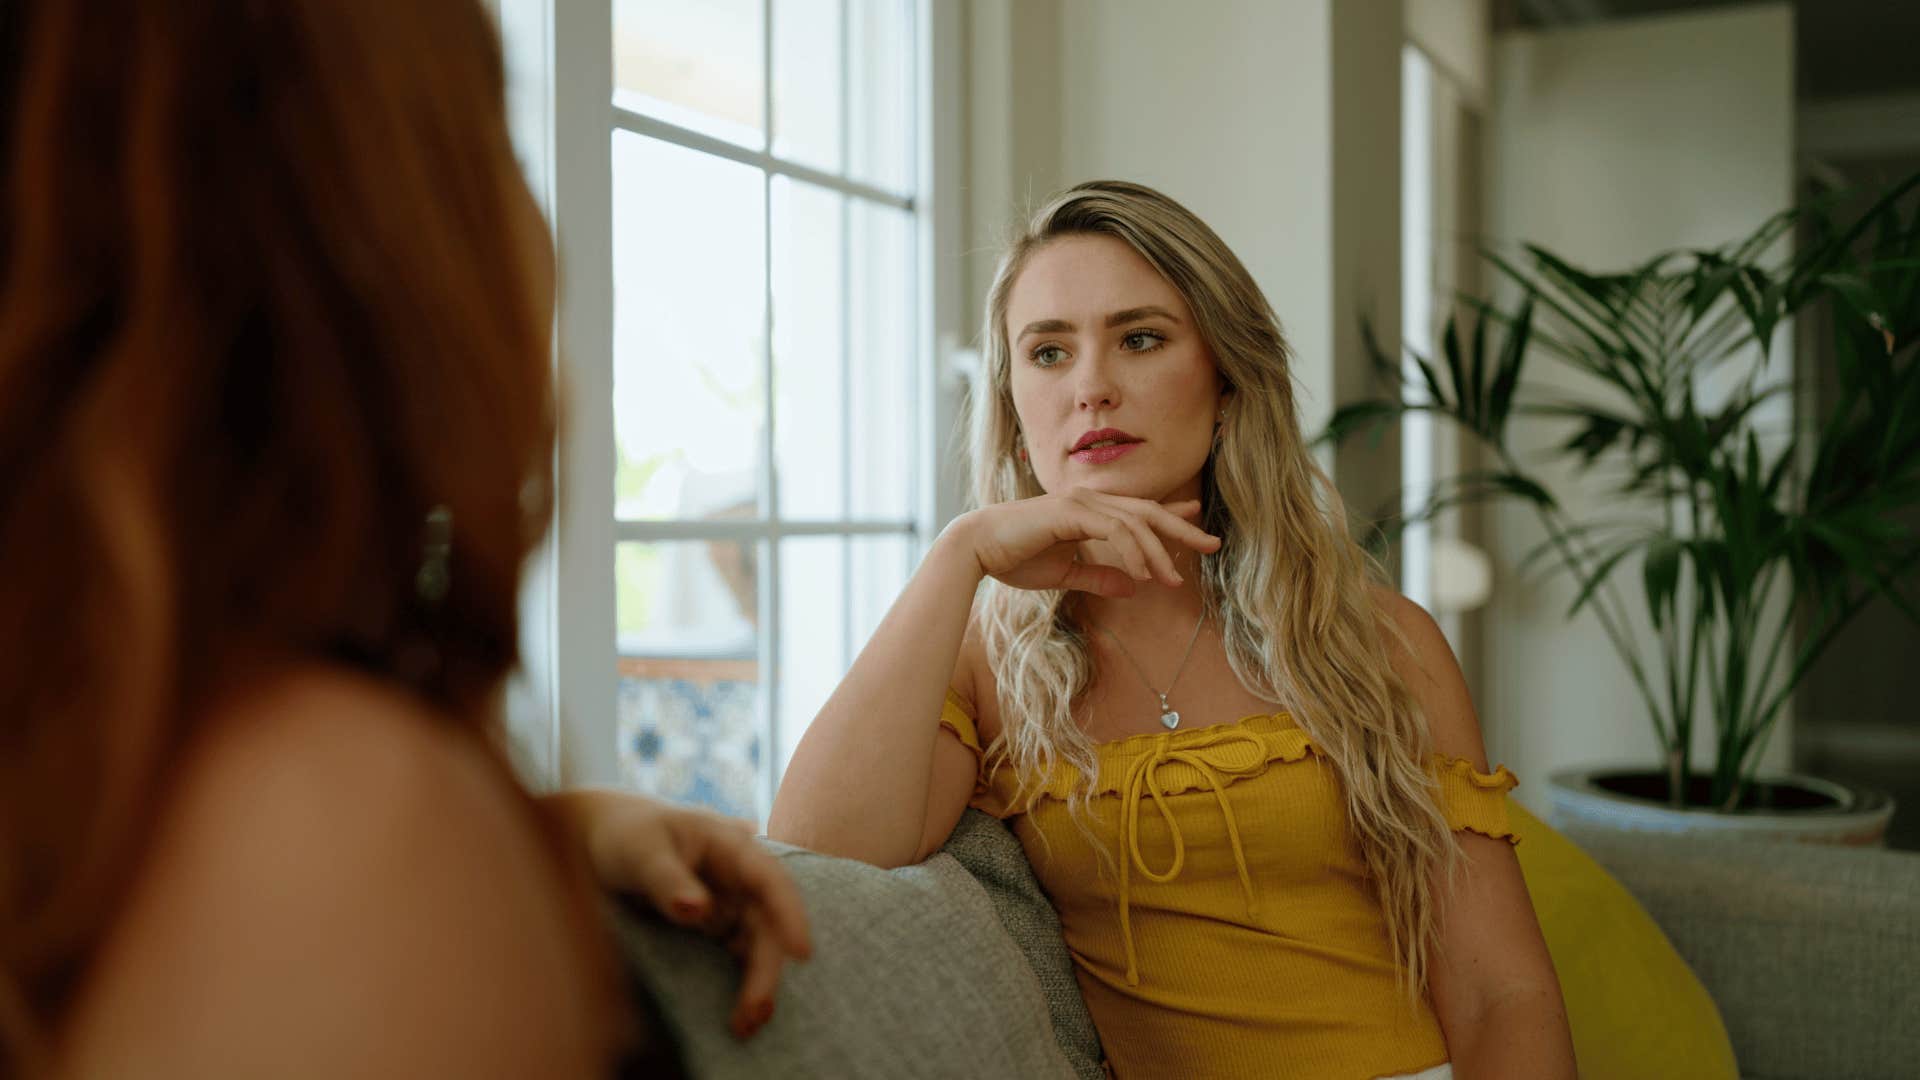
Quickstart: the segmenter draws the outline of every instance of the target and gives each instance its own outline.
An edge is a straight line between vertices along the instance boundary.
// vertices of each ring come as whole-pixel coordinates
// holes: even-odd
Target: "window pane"
[[[617,617],[620,655],[632,657],[685,657],[753,661],[757,657],[758,593],[759,568],[752,544],[715,540],[616,544]]]
[[[913,539],[905,535],[892,536],[861,536],[852,538],[850,608],[852,656],[857,656],[904,588],[913,568]]]
[[[847,408],[854,419],[850,452],[853,465],[850,513],[857,519],[900,521],[911,516],[915,407],[913,370],[918,358],[914,340],[916,289],[913,268],[913,218],[908,212],[855,199],[851,214],[852,288],[850,324],[850,384]]]
[[[616,544],[616,577],[619,636],[618,725],[620,773],[627,784],[659,797],[759,820],[759,777],[763,752],[757,637],[758,605],[756,547],[734,542],[627,543]]]
[[[763,26],[761,0],[614,0],[613,36],[616,101],[621,106],[742,145],[761,148],[764,144]]]
[[[843,170],[841,19],[842,0],[773,0],[774,66],[774,155],[834,173]]]
[[[785,768],[807,727],[830,696],[900,592],[910,574],[912,539],[905,536],[802,537],[784,540],[781,549],[781,633],[780,744],[775,762],[776,775]]]
[[[848,407],[843,389],[844,359],[843,196],[778,176],[772,182],[776,465],[782,517],[790,519],[841,519],[846,515],[844,418]]]
[[[850,173],[854,178],[891,190],[907,192],[912,180],[916,90],[913,57],[918,53],[911,15],[911,0],[867,0],[849,5],[849,89],[851,101],[849,141]]]
[[[765,429],[763,370],[765,300],[763,174],[751,168],[626,132],[613,133],[614,202],[614,417],[617,455],[615,511],[620,520],[745,518],[757,513]]]
[[[776,775],[784,769],[805,730],[838,683],[847,668],[847,539],[832,536],[794,538],[781,541],[779,739],[775,761]]]

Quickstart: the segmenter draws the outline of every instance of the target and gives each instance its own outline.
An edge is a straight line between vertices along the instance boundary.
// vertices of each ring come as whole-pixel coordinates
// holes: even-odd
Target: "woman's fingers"
[[[705,927],[714,914],[714,896],[694,872],[689,860],[672,844],[654,842],[656,837],[641,835],[633,838],[635,843],[648,843],[647,850],[638,852],[631,862],[631,888],[645,896],[660,911],[676,924],[693,927]]]
[[[1082,505],[1074,516],[1080,538],[1101,540],[1113,547],[1128,574],[1137,581],[1151,580],[1152,574],[1146,553],[1125,520],[1125,511],[1109,512],[1105,507]]]
[[[1171,515],[1163,515],[1166,525],[1163,533],[1193,549],[1202,553],[1209,554],[1217,552],[1223,544],[1223,538],[1208,532],[1196,524],[1182,520]]]
[[[812,955],[811,936],[804,901],[797,887],[775,858],[762,849],[749,834],[741,834],[732,843],[721,846],[703,867],[709,882],[716,888],[735,895],[744,902],[745,910],[757,916],[775,942],[790,956],[804,960]]]
[[[674,921],[723,940],[742,965],[742,984],[729,1023],[735,1035],[744,1039],[759,1029],[771,1015],[781,969],[788,960],[811,957],[812,943],[803,897],[777,860],[757,844],[751,826],[715,815],[681,811],[672,820],[672,842],[659,844],[635,868],[641,890]],[[699,902],[687,903],[697,889]]]
[[[763,908],[749,907],[743,912],[740,931],[731,947],[742,966],[742,980],[731,1019],[731,1027],[736,1037],[745,1038],[753,1034],[771,1018],[782,967],[788,957],[787,948],[777,933],[769,926]]]
[[[742,979],[729,1026],[737,1037],[747,1038],[770,1019],[782,966],[790,959],[807,959],[812,953],[811,935],[801,894],[776,859],[758,846],[749,830],[731,828],[708,836],[709,846],[698,866],[702,875],[729,909],[730,949],[742,964]]]
[[[1122,499],[1133,509],[1161,536],[1203,553],[1212,553],[1220,547],[1221,539],[1207,532],[1191,519],[1199,516],[1202,507],[1197,499],[1164,504],[1142,499]]]
[[[1212,554],[1222,542],[1188,520],[1201,515],[1199,500],[1163,503],[1078,489],[993,507],[975,553],[983,569],[1001,581],[1019,588],[1077,590],[1115,598],[1131,597],[1138,582],[1155,581],[1174,588],[1184,579],[1172,554],[1181,548]],[[1109,574],[1073,559],[1074,545],[1097,540],[1112,550],[1100,560],[1116,562]]]
[[[1130,515],[1121,519],[1141,549],[1159,581],[1170,587],[1177,587],[1184,582],[1160,537],[1146,519]]]
[[[812,940],[802,894],[778,861],[758,844],[751,824],[711,813],[669,805],[637,795],[582,796],[574,802],[593,813],[591,852],[606,885],[638,894],[673,923],[724,941],[743,966],[740,990],[729,1024],[736,1035],[744,1038],[763,1026],[771,1015],[782,966],[790,959],[804,960],[812,955]]]
[[[1086,592],[1113,599],[1124,599],[1133,595],[1136,587],[1134,580],[1119,568],[1104,565],[1076,562],[1070,562],[1064,576],[1055,588]]]
[[[1154,504],[1146,500],[1137,500],[1150,505],[1157,505],[1162,509],[1182,519],[1197,519],[1203,507],[1199,499]]]
[[[1167,505],[1148,500],[1094,493],[1095,509],[1124,524],[1162,582],[1173,587],[1182,580],[1166,547],[1168,541],[1205,553],[1217,551],[1222,541],[1184,518],[1200,514],[1200,504],[1196,499]]]

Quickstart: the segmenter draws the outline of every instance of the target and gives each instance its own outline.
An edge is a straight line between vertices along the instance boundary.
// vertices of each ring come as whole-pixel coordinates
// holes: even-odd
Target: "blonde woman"
[[[1097,181],[1064,192],[1038,211],[1001,261],[985,312],[985,370],[974,399],[973,509],[944,532],[797,749],[773,808],[769,833],[780,840],[892,867],[937,851],[969,804],[1009,821],[1056,907],[1111,1068],[1120,1077],[1574,1077],[1574,1058],[1558,984],[1521,877],[1504,808],[1512,773],[1489,769],[1471,702],[1450,649],[1429,615],[1385,586],[1348,534],[1340,499],[1308,453],[1296,417],[1287,346],[1272,310],[1241,263],[1203,222],[1164,195],[1134,184]]]

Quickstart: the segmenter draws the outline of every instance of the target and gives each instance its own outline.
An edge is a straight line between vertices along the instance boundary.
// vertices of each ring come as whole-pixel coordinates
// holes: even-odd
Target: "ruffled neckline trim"
[[[1091,791],[1094,797],[1125,794],[1128,777],[1143,757],[1161,758],[1153,766],[1154,782],[1164,796],[1214,788],[1213,776],[1226,784],[1259,775],[1273,765],[1297,762],[1319,752],[1310,737],[1285,713],[1253,715],[1231,723],[1135,735],[1096,744],[1099,773]],[[1059,760],[1043,783],[1028,785],[1025,796],[1065,801],[1072,795],[1076,774],[1072,764]],[[997,768],[990,766],[996,793],[1011,801],[1020,785],[1011,774],[1011,766],[1003,761]]]
[[[1091,790],[1094,797],[1126,794],[1128,777],[1146,756],[1160,758],[1150,768],[1162,795],[1214,789],[1216,779],[1226,785],[1261,775],[1274,765],[1296,763],[1311,757],[1325,758],[1324,752],[1287,712],[1251,715],[1234,722],[1126,736],[1094,745],[1100,772]],[[1518,786],[1518,778],[1503,764],[1490,773],[1479,773],[1471,760],[1437,753],[1432,755],[1438,779],[1449,772],[1476,789],[1505,792]],[[1065,802],[1072,795],[1077,775],[1071,763],[1058,760],[1044,782],[1027,786],[1022,801],[1028,805],[1043,797]],[[1009,763],[988,766],[996,801],[1014,799],[1020,790]]]

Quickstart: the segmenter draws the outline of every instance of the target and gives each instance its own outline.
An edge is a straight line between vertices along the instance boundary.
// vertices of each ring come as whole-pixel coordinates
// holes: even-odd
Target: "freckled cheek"
[[[1063,389],[1057,381],[1051,384],[1016,378],[1011,386],[1014,409],[1029,446],[1046,446],[1057,440],[1063,427],[1074,411],[1070,388]]]
[[[1170,373],[1154,380],[1153,386],[1141,388],[1149,400],[1160,405],[1157,410],[1171,429],[1169,433],[1179,436],[1190,435],[1202,442],[1210,439],[1213,419],[1217,410],[1216,396],[1208,391],[1205,375],[1187,371]]]

